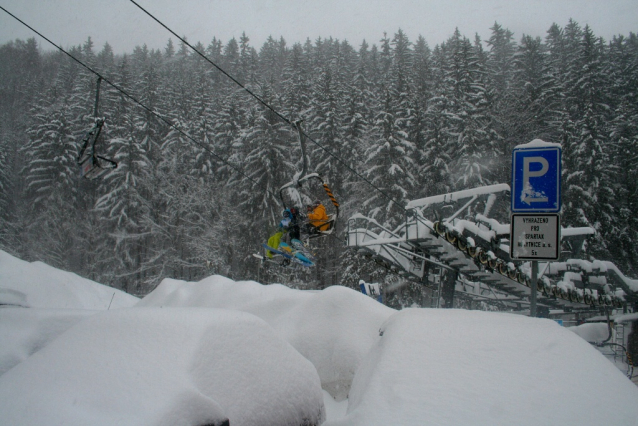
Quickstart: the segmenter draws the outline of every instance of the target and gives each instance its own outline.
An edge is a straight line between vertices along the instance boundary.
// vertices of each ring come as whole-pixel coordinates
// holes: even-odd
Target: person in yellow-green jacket
[[[292,240],[296,240],[299,244],[300,230],[298,222],[298,213],[295,208],[285,209],[282,215],[283,217],[278,226],[278,231],[269,238],[267,244],[268,246],[281,251],[286,252],[298,258],[304,262],[311,263],[311,261],[301,253],[294,250],[291,244]],[[266,255],[269,259],[273,257],[273,252],[267,251]]]
[[[267,245],[275,249],[279,249],[280,244],[282,239],[289,229],[292,222],[293,217],[292,213],[289,209],[285,209],[282,214],[283,217],[278,226],[278,231],[268,238]],[[270,251],[267,251],[267,257],[272,258],[274,254]]]

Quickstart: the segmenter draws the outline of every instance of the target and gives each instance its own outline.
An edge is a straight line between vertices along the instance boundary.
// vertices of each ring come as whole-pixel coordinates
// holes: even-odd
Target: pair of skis
[[[265,262],[270,262],[278,264],[281,266],[296,265],[300,265],[304,267],[311,267],[315,265],[313,261],[314,259],[312,255],[305,248],[302,242],[294,239],[291,243],[297,251],[291,252],[284,251],[271,247],[264,243],[262,245],[266,252],[270,252],[283,260],[279,262],[265,255],[255,254],[253,256]],[[298,256],[299,253],[302,256]]]

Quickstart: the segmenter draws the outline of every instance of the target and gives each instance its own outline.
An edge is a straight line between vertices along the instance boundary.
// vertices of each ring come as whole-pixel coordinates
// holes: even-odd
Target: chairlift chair
[[[78,156],[77,161],[80,166],[82,176],[88,179],[93,180],[101,176],[107,172],[117,167],[117,163],[96,153],[96,145],[105,122],[104,118],[97,117],[98,109],[100,84],[102,79],[100,76],[97,81],[96,96],[94,110],[94,118],[95,120],[93,128],[87,133],[83,139],[83,143]]]
[[[279,191],[281,201],[285,210],[294,205],[293,203],[287,204],[284,193],[291,189],[295,191],[302,188],[305,183],[309,184],[310,181],[317,180],[322,186],[327,198],[330,200],[335,211],[328,214],[328,219],[324,222],[329,225],[327,229],[323,230],[316,229],[316,232],[310,234],[308,238],[315,238],[331,234],[334,230],[339,214],[339,204],[328,185],[318,173],[307,173],[307,158],[305,150],[305,136],[301,128],[301,121],[297,121],[293,124],[297,130],[302,151],[303,167],[301,173],[297,179],[282,186]],[[299,194],[298,201],[304,201]],[[304,194],[306,199],[313,199]]]

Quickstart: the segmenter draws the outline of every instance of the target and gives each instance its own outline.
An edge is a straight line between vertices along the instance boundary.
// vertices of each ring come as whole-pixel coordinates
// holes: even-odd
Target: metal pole
[[[538,261],[532,261],[531,293],[530,302],[530,317],[537,317],[537,308],[536,304],[537,300],[537,293],[538,271]]]
[[[94,118],[97,118],[98,116],[99,95],[100,91],[100,86],[102,79],[102,77],[100,76],[97,81],[96,90],[96,94],[94,108]]]
[[[299,178],[303,177],[307,174],[308,160],[306,155],[305,136],[301,127],[302,120],[294,121],[294,125],[298,131],[298,135],[299,141],[301,146],[303,167],[302,170],[301,175],[299,175]]]
[[[380,283],[382,298],[382,304],[387,306],[386,287],[386,286],[385,282],[381,282],[383,283]]]

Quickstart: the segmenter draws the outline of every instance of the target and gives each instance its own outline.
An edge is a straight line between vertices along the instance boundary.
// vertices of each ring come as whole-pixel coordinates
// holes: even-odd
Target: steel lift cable
[[[241,175],[249,180],[254,184],[258,184],[256,181],[241,170],[214,152],[207,146],[199,142],[182,130],[177,126],[152,109],[147,106],[114,83],[86,64],[69,53],[61,47],[42,34],[2,6],[0,6],[0,9],[29,29],[67,56],[87,70],[92,73],[115,89],[120,93],[133,102],[138,105],[164,123],[198,146],[206,151]],[[267,190],[273,197],[277,198],[279,196],[274,191]]]
[[[208,152],[220,161],[256,185],[257,181],[249,176],[240,169],[223,158],[214,152],[207,146],[201,143],[186,133],[177,126],[169,121],[164,117],[147,106],[114,83],[86,64],[69,53],[64,49],[55,43],[2,6],[0,4],[0,9],[20,23],[32,31],[51,45],[81,66],[108,84],[128,99],[136,104],[170,127],[201,148]],[[274,198],[278,198],[278,194],[271,190],[267,190]],[[327,235],[340,241],[342,241],[335,235]]]
[[[217,69],[254,98],[261,104],[267,108],[288,125],[296,128],[292,122],[277,111],[269,104],[224,70],[205,55],[199,51],[186,40],[166,25],[134,0],[128,0],[132,3],[148,16],[155,21],[206,61]],[[355,175],[365,182],[371,187],[385,197],[389,201],[403,210],[407,211],[403,206],[366,178],[354,169],[346,162],[313,139],[305,133],[302,132],[305,136],[310,141],[344,166]]]

